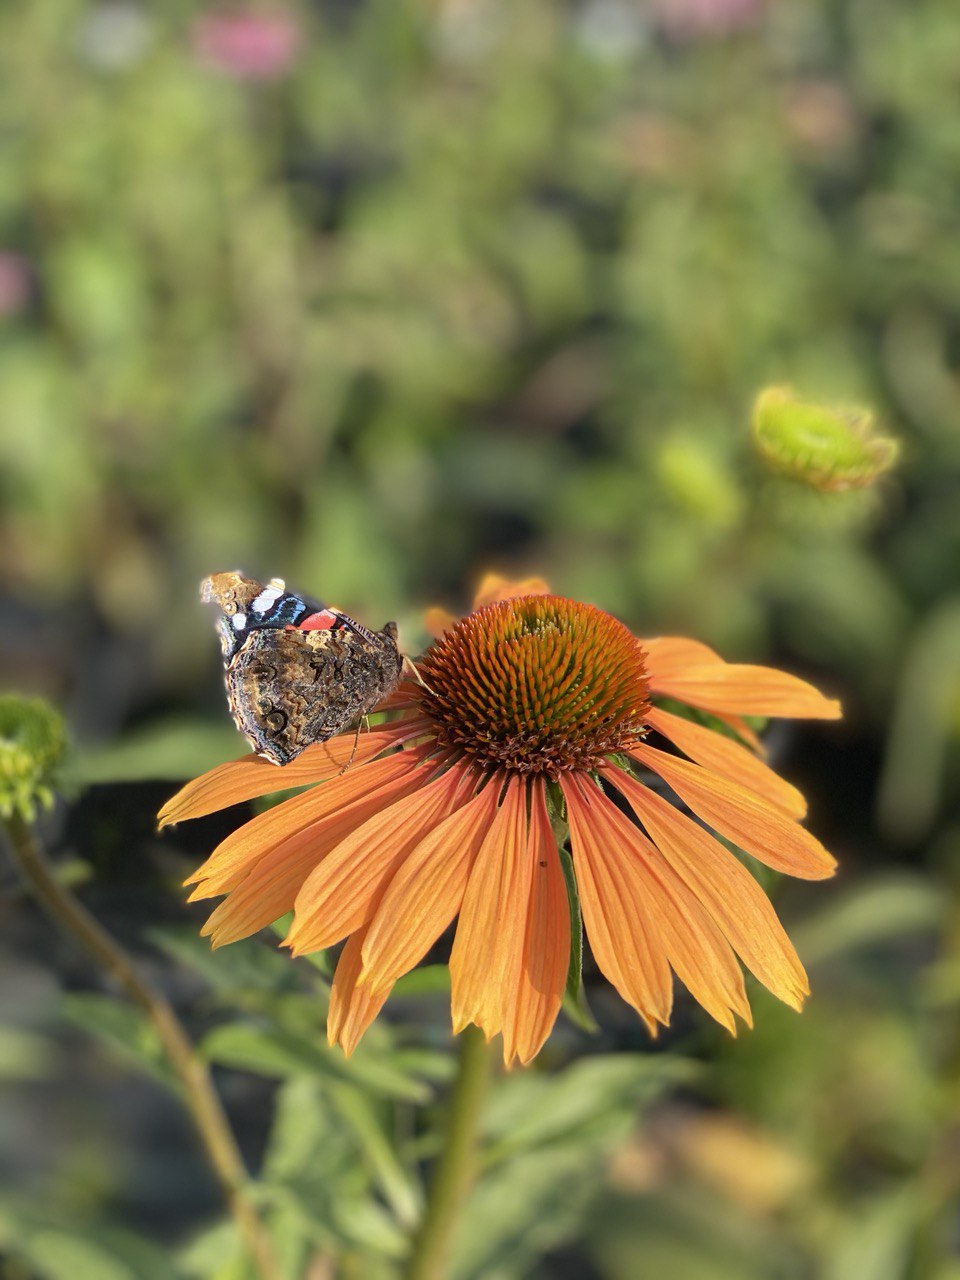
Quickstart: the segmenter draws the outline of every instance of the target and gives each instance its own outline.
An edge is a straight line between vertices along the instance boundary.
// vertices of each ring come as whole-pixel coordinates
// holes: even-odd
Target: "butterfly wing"
[[[231,711],[237,725],[257,752],[279,765],[289,762],[308,746],[340,733],[382,701],[398,684],[402,663],[392,624],[380,632],[343,627],[312,630],[288,629],[260,629],[251,631],[226,668],[226,681]]]

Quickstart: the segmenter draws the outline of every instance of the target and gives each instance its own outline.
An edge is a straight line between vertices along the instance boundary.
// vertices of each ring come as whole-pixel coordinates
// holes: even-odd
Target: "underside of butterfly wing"
[[[402,664],[393,623],[379,632],[355,631],[346,626],[324,630],[266,629],[251,631],[226,668],[227,693],[234,720],[256,751],[277,764],[288,763],[310,744],[326,740],[351,726],[383,700],[398,685]]]

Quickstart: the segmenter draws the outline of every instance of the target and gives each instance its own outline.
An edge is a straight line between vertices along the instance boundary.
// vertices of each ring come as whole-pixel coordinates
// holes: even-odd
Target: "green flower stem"
[[[221,1187],[231,1213],[262,1280],[278,1280],[281,1274],[264,1224],[250,1196],[250,1178],[209,1073],[169,1003],[146,982],[126,953],[76,898],[63,887],[31,829],[18,813],[2,819],[14,857],[29,888],[48,913],[80,944],[147,1014],[183,1087],[185,1099],[211,1165]]]
[[[468,1026],[460,1035],[459,1067],[449,1105],[443,1146],[431,1177],[425,1209],[404,1274],[404,1280],[443,1280],[450,1245],[459,1214],[473,1181],[476,1161],[476,1142],[491,1071],[491,1054],[483,1034],[476,1026]]]

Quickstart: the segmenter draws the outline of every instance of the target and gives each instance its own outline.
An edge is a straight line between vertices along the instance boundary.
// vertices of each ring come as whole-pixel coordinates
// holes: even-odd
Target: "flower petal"
[[[400,867],[385,892],[366,931],[363,947],[363,977],[375,990],[391,984],[420,960],[459,911],[473,863],[495,816],[501,785],[493,782],[425,836]]]
[[[296,898],[294,921],[286,941],[296,955],[321,950],[337,942],[370,920],[386,887],[403,861],[429,832],[458,807],[457,799],[463,779],[463,769],[452,768],[372,817],[341,841],[307,878]]]
[[[818,840],[779,810],[771,807],[748,790],[701,767],[645,745],[636,745],[628,753],[661,777],[694,812],[719,833],[772,868],[802,879],[821,879],[830,877],[835,872],[836,862]]]
[[[745,866],[702,827],[623,770],[616,776],[616,785],[643,824],[657,848],[707,910],[746,965],[765,986],[786,1003],[799,1010],[809,989],[805,971],[769,900]]]
[[[753,753],[762,759],[766,758],[767,753],[766,748],[758,735],[747,723],[742,717],[714,711],[713,715],[727,725],[742,741],[746,743]]]
[[[509,777],[501,802],[473,864],[464,896],[450,960],[452,1021],[456,1034],[473,1021],[490,1038],[502,1029],[504,994],[510,984],[516,985],[522,960],[533,867],[526,855],[527,845],[526,782],[516,774]],[[497,774],[490,785],[499,786]]]
[[[387,986],[378,991],[373,991],[368,984],[360,984],[361,953],[366,931],[361,928],[349,937],[339,957],[330,994],[330,1004],[327,1019],[327,1036],[332,1045],[339,1044],[347,1057],[351,1056],[361,1037],[379,1013],[390,993],[392,986]]]
[[[421,767],[424,751],[415,749],[403,751],[358,767],[319,786],[286,800],[247,822],[219,844],[207,860],[184,883],[203,883],[204,891],[194,893],[195,898],[229,891],[258,859],[288,838],[298,835],[325,818],[335,815],[347,805],[375,797],[378,788]]]
[[[735,1035],[736,1024],[733,1014],[739,1014],[751,1026],[752,1017],[744,985],[742,972],[726,939],[698,899],[655,846],[635,828],[628,850],[642,868],[646,891],[668,960],[682,982],[707,1012]],[[629,777],[620,767],[601,768],[601,775],[619,790],[621,777]]]
[[[452,613],[438,606],[432,606],[427,611],[424,617],[423,624],[428,635],[438,638],[446,632],[457,620]]]
[[[667,636],[638,640],[645,654],[647,669],[652,680],[680,675],[690,666],[709,664],[725,665],[720,655],[703,643],[684,637]]]
[[[427,775],[425,768],[421,777],[415,769],[394,778],[271,848],[248,856],[244,862],[199,885],[191,896],[191,901],[229,891],[228,898],[215,909],[201,932],[211,936],[213,946],[218,947],[258,931],[292,909],[298,892],[307,877],[325,856],[354,830],[383,808],[421,788]]]
[[[509,1066],[515,1057],[524,1065],[537,1054],[551,1031],[560,1008],[570,960],[570,913],[565,881],[546,806],[542,779],[536,779],[530,789],[530,814],[525,855],[533,870],[522,959],[517,985],[505,985],[503,1007],[504,1062]]]
[[[802,794],[746,749],[722,734],[659,708],[650,708],[645,717],[648,722],[695,762],[724,778],[739,783],[766,801],[780,808],[790,817],[800,819],[806,814],[807,806]]]
[[[545,580],[539,577],[532,577],[521,580],[513,580],[489,571],[484,576],[477,589],[472,606],[475,610],[490,604],[516,598],[534,595],[550,594],[550,589]]]
[[[796,677],[766,666],[727,663],[704,644],[678,637],[662,637],[657,639],[639,641],[646,655],[651,692],[675,698],[690,705],[722,714],[834,719],[841,715],[840,702],[824,697],[813,685]]]
[[[560,782],[567,804],[575,871],[586,931],[596,963],[623,998],[639,1012],[652,1034],[656,1034],[656,1023],[668,1023],[672,1006],[672,979],[658,932],[649,909],[647,886],[626,853],[637,830],[593,782],[585,782],[577,774],[563,774]]]
[[[218,766],[188,783],[164,804],[157,819],[160,827],[208,814],[241,802],[286,789],[328,780],[338,775],[350,759],[356,743],[356,752],[350,768],[358,767],[388,749],[430,729],[429,722],[420,719],[400,721],[388,727],[357,736],[353,731],[307,747],[296,759],[281,767],[254,754]]]

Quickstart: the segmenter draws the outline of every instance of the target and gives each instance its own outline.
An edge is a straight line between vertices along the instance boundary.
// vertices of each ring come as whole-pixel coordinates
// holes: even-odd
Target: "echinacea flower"
[[[809,880],[831,876],[836,863],[800,824],[806,805],[800,793],[765,764],[745,716],[837,717],[840,706],[795,677],[765,667],[729,664],[702,643],[680,638],[636,639],[623,624],[597,607],[550,594],[535,580],[521,593],[501,580],[482,589],[483,605],[445,629],[418,664],[422,685],[404,683],[388,702],[399,717],[359,736],[349,733],[311,747],[282,768],[254,756],[220,766],[185,786],[162,810],[161,823],[177,822],[284,788],[318,784],[254,818],[224,840],[190,880],[195,899],[226,895],[204,926],[216,947],[249,935],[294,910],[286,943],[297,956],[343,943],[332,987],[327,1034],[350,1054],[398,979],[413,967],[458,916],[450,963],[454,1031],[474,1022],[489,1037],[501,1033],[505,1062],[533,1059],[550,1032],[561,1004],[571,958],[571,909],[556,833],[566,820],[583,923],[597,966],[653,1032],[670,1020],[674,972],[711,1016],[735,1034],[737,1017],[752,1021],[739,960],[779,998],[798,1010],[809,989],[803,968],[759,882],[717,836],[776,870]],[[708,714],[713,728],[666,708],[665,700]],[[682,803],[681,809],[641,779],[655,774]]]

